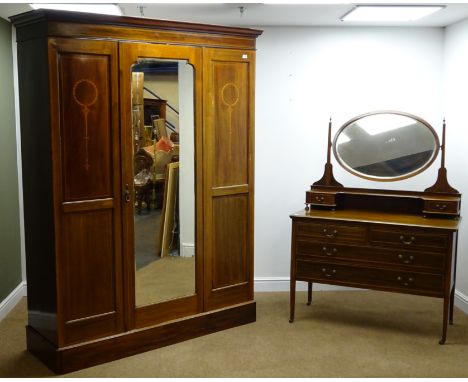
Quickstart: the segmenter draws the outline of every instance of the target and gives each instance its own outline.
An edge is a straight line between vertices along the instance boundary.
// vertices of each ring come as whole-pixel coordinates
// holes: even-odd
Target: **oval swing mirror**
[[[333,144],[333,151],[340,165],[353,174],[366,179],[381,181],[394,181],[411,177],[423,171],[430,166],[437,156],[440,147],[438,137],[434,129],[425,121],[408,113],[389,111],[379,111],[361,115],[352,119],[343,125],[336,134]]]

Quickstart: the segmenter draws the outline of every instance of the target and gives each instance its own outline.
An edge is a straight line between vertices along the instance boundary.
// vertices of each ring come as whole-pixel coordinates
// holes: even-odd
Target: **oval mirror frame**
[[[333,152],[337,161],[344,169],[352,174],[368,180],[387,182],[391,182],[412,177],[426,170],[436,159],[440,149],[439,137],[433,127],[426,121],[412,114],[396,111],[382,110],[362,114],[349,120],[338,130],[333,141]],[[384,143],[394,147],[404,140],[408,142],[408,136],[405,138],[400,130],[400,135],[395,135],[396,130],[408,126],[415,128],[420,128],[420,132],[426,141],[430,138],[433,138],[433,148],[422,152],[416,151],[416,153],[410,152],[404,156],[378,162],[369,162],[373,165],[355,165],[360,161],[355,159],[355,164],[350,164],[338,147],[341,144],[351,142],[351,139],[345,135],[346,130],[355,129],[350,131],[357,136],[363,128],[356,122],[364,120],[368,123],[368,120],[374,119],[386,115],[395,120],[412,120],[415,122],[398,127],[393,126],[385,130],[373,127],[374,131],[370,133],[364,130],[367,136],[377,136],[380,134],[380,143]],[[368,148],[373,146],[373,153],[380,157],[385,156],[385,150],[381,147],[377,147],[378,139],[373,139],[364,140],[358,139],[357,151],[362,152],[364,147]],[[415,164],[411,166],[407,163],[403,166],[409,170],[400,173],[392,174],[387,173],[395,170],[391,164],[399,162],[403,157],[415,159]],[[395,152],[391,154],[387,149],[387,155],[396,155]],[[427,147],[428,141],[421,144]],[[387,131],[393,131],[390,137]],[[361,169],[366,166],[366,171]],[[421,130],[422,127],[427,130]]]

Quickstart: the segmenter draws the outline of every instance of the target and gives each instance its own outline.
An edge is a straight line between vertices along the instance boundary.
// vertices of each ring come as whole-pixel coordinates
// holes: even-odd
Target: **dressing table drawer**
[[[336,206],[336,194],[311,192],[309,190],[306,194],[306,204],[317,205],[332,206]]]
[[[443,272],[446,257],[442,254],[438,253],[411,251],[389,248],[363,247],[355,246],[339,245],[327,243],[319,243],[298,238],[296,246],[296,252],[298,257],[315,257],[319,259],[329,259],[351,262],[359,262],[380,263],[383,265],[402,265],[408,267],[415,267],[426,268],[434,271]]]
[[[343,265],[324,262],[303,261],[297,260],[296,277],[298,280],[322,282],[330,284],[345,285],[359,287],[371,287],[375,289],[404,291],[408,293],[423,294],[435,296],[440,296],[443,292],[443,275],[439,274],[412,272],[372,267],[363,267]]]
[[[429,200],[424,200],[424,208],[423,213],[458,215],[459,213],[459,201],[451,201]]]
[[[371,228],[369,238],[370,242],[375,245],[384,245],[397,246],[406,249],[421,249],[433,251],[444,251],[448,246],[449,240],[449,236],[446,234],[416,231],[412,231],[411,228],[399,229],[389,229]]]
[[[351,242],[364,243],[366,238],[366,231],[365,227],[357,226],[352,226],[315,222],[299,222],[297,225],[297,232],[298,236],[309,237],[326,241],[347,242]]]

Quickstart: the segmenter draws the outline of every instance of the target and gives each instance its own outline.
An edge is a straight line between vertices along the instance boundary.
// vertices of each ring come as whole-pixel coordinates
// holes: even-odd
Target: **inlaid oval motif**
[[[74,84],[73,89],[73,97],[76,103],[83,107],[89,107],[93,105],[97,100],[98,92],[96,85],[91,81],[87,79],[81,79]]]
[[[234,107],[238,102],[240,93],[238,88],[234,83],[230,82],[224,85],[221,90],[221,97],[222,101],[226,106],[230,107]]]

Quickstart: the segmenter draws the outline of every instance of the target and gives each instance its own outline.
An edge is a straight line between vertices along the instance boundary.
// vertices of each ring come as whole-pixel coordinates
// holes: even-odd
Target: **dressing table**
[[[332,143],[330,122],[328,132],[327,160],[323,177],[312,185],[306,193],[306,209],[291,215],[292,223],[290,296],[290,322],[294,322],[296,281],[308,282],[308,306],[312,300],[312,283],[320,283],[442,298],[443,302],[442,332],[439,343],[445,343],[448,323],[452,324],[456,273],[456,258],[461,196],[458,191],[449,185],[445,165],[445,123],[444,121],[441,145],[435,131],[425,120],[410,114],[391,111],[379,111],[361,115],[348,121],[340,128]],[[405,179],[420,173],[430,166],[441,151],[441,164],[435,184],[422,192],[380,189],[352,188],[345,187],[334,179],[331,161],[332,148],[337,160],[346,170],[357,176],[370,180],[387,182]]]

